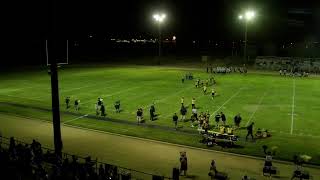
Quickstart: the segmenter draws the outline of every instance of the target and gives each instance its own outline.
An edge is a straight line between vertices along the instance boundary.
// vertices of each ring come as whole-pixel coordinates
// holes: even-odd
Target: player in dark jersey
[[[150,120],[153,121],[154,121],[155,115],[155,108],[153,103],[150,108]]]
[[[66,105],[66,109],[69,109],[70,107],[70,97],[66,97],[65,101]]]
[[[246,141],[249,135],[252,137],[252,141],[254,139],[253,134],[253,128],[254,122],[252,122],[248,127],[247,125],[247,130]]]
[[[75,109],[77,111],[79,111],[80,107],[79,106],[80,100],[76,99],[74,103]]]
[[[115,102],[114,106],[116,110],[116,113],[120,113],[120,100],[119,100]]]
[[[219,126],[219,122],[221,117],[219,113],[218,112],[215,116],[216,127],[218,128]]]
[[[222,111],[221,114],[221,118],[223,125],[226,125],[226,117],[224,113]]]
[[[173,115],[173,120],[175,127],[175,129],[177,129],[178,117],[176,113]]]
[[[102,103],[100,110],[101,112],[101,116],[105,117],[106,115],[105,111],[105,107]]]
[[[240,113],[238,114],[234,117],[234,122],[236,127],[239,128],[240,126],[241,121],[242,119],[240,115]]]

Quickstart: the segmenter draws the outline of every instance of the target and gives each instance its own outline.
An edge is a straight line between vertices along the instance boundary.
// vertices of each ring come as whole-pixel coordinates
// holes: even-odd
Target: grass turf
[[[244,75],[237,74],[215,75],[216,82],[215,89],[218,94],[213,101],[209,94],[203,96],[202,89],[194,88],[194,81],[187,81],[181,84],[181,77],[187,72],[192,72],[196,78],[207,79],[209,75],[198,70],[161,67],[131,66],[132,67],[92,68],[68,68],[59,70],[60,88],[60,102],[62,111],[74,111],[74,109],[66,110],[64,100],[65,96],[70,96],[72,100],[81,99],[81,114],[95,114],[94,105],[98,97],[103,97],[107,110],[107,116],[117,119],[123,119],[135,122],[135,112],[138,107],[144,107],[145,119],[149,118],[148,112],[150,104],[156,102],[156,111],[159,116],[158,120],[152,122],[148,121],[145,123],[173,127],[172,118],[173,112],[179,112],[181,96],[185,96],[185,104],[190,105],[192,97],[196,97],[196,106],[199,107],[199,112],[208,110],[212,114],[222,111],[226,114],[228,123],[232,125],[234,114],[241,113],[243,127],[250,122],[255,122],[255,128],[267,128],[274,134],[271,138],[254,142],[246,142],[242,140],[238,143],[244,147],[227,149],[219,147],[214,147],[215,149],[250,155],[263,156],[261,145],[267,144],[269,147],[278,146],[277,158],[290,160],[295,153],[307,154],[313,156],[312,163],[320,164],[319,154],[320,144],[319,145],[320,134],[318,130],[320,126],[317,122],[317,115],[319,115],[320,82],[319,78],[302,78],[280,77],[275,74],[263,74],[255,73]],[[34,106],[49,108],[51,104],[50,95],[50,78],[45,71],[29,71],[1,75],[0,102],[11,102]],[[199,143],[200,137],[175,132],[114,123],[84,118],[74,119],[78,117],[62,113],[62,120],[72,125],[135,136],[200,147],[206,147]],[[14,113],[24,116],[31,116],[49,120],[51,113],[37,110],[0,104],[0,112],[5,113]],[[123,111],[119,114],[115,113],[113,103],[117,100],[121,100],[121,107]],[[185,129],[191,129],[189,122],[179,124]],[[243,138],[245,134],[244,130],[236,132]],[[188,112],[188,118],[191,113],[190,106]],[[214,123],[213,116],[210,123]]]

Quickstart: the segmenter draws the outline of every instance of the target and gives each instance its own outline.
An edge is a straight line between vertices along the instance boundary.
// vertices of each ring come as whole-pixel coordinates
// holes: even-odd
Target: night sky
[[[163,31],[166,36],[176,35],[178,40],[182,41],[197,40],[210,40],[233,41],[242,40],[244,26],[237,19],[239,13],[244,10],[250,8],[255,9],[257,14],[256,20],[249,27],[249,36],[251,40],[264,43],[271,41],[281,42],[286,41],[301,41],[310,40],[315,41],[319,39],[320,9],[320,1],[302,0],[253,0],[249,1],[241,0],[130,0],[79,1],[71,0],[67,2],[62,1],[58,3],[54,12],[56,16],[57,26],[60,30],[61,28],[68,39],[80,39],[87,38],[89,34],[94,34],[99,38],[112,37],[133,38],[138,36],[155,37],[157,30],[155,24],[152,20],[152,14],[157,10],[161,10],[165,12],[168,18],[164,25]],[[9,49],[17,46],[17,40],[19,45],[29,49],[33,44],[45,39],[48,33],[48,27],[49,10],[47,1],[21,1],[18,6],[16,2],[10,2],[9,8],[10,12],[5,19],[6,24],[5,28],[9,31],[11,40],[8,44]]]

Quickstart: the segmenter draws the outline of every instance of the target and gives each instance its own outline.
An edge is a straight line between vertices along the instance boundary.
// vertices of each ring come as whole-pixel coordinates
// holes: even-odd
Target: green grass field
[[[277,146],[278,150],[276,158],[280,159],[291,160],[292,156],[297,153],[307,154],[313,157],[311,163],[320,164],[320,135],[318,119],[320,112],[320,79],[316,77],[303,78],[281,77],[276,74],[268,73],[249,73],[245,75],[238,74],[214,75],[217,82],[215,89],[218,94],[213,101],[209,94],[204,95],[201,88],[194,88],[194,81],[187,81],[181,84],[181,77],[187,72],[192,72],[196,78],[207,79],[209,75],[199,70],[170,67],[131,66],[127,67],[120,66],[118,67],[91,67],[63,68],[59,70],[60,88],[60,100],[62,115],[62,122],[67,124],[135,136],[206,148],[205,146],[199,143],[200,136],[164,130],[97,120],[82,116],[86,114],[95,115],[94,105],[98,97],[102,97],[106,106],[107,116],[111,118],[136,122],[136,110],[140,107],[144,108],[146,123],[173,128],[172,115],[180,109],[180,97],[185,96],[185,104],[190,105],[192,97],[196,97],[196,104],[200,112],[209,111],[211,115],[222,111],[226,114],[228,124],[233,124],[233,117],[240,112],[243,119],[241,125],[245,126],[250,122],[255,122],[255,129],[262,128],[270,130],[273,136],[268,139],[252,142],[243,140],[245,130],[236,132],[241,138],[238,144],[244,148],[229,148],[213,147],[213,149],[258,156],[263,156],[262,145]],[[49,109],[51,105],[50,86],[50,77],[45,70],[37,71],[32,70],[28,71],[2,74],[0,78],[0,102],[7,102],[25,105],[31,107],[41,107]],[[46,120],[51,120],[51,114],[46,111],[32,108],[14,106],[0,103],[0,113],[7,113],[16,114],[21,116],[36,117]],[[65,96],[70,96],[72,100],[81,99],[81,109],[78,116],[65,113],[67,111],[75,112],[74,108],[66,110],[64,100]],[[154,102],[156,106],[156,113],[160,115],[157,120],[153,122],[149,121],[149,105]],[[117,100],[121,100],[121,107],[123,111],[119,114],[115,113],[113,103]],[[190,122],[181,122],[182,129],[197,131],[190,127]],[[187,118],[192,114],[189,106]],[[210,123],[214,123],[213,116]]]

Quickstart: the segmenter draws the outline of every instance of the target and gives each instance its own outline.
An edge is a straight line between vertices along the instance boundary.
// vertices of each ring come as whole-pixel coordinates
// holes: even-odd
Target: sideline
[[[174,146],[183,148],[187,148],[195,150],[199,150],[207,152],[212,152],[221,154],[225,155],[229,155],[238,157],[254,159],[255,160],[264,161],[264,158],[255,156],[246,155],[233,153],[208,149],[190,146],[179,144],[172,143],[161,141],[144,138],[133,136],[120,134],[109,132],[93,129],[76,126],[68,124],[64,124],[61,126],[72,127],[70,128],[81,129],[87,131],[98,132],[96,133],[112,135],[122,137],[144,141]],[[17,115],[8,114],[6,115],[13,116],[23,118],[34,121],[39,121],[51,124],[51,122],[47,120],[38,118],[21,116]],[[289,165],[292,165],[293,163],[289,161],[279,160],[274,159],[273,162]],[[309,164],[304,164],[304,167],[314,168],[316,169],[320,169],[320,166]]]

